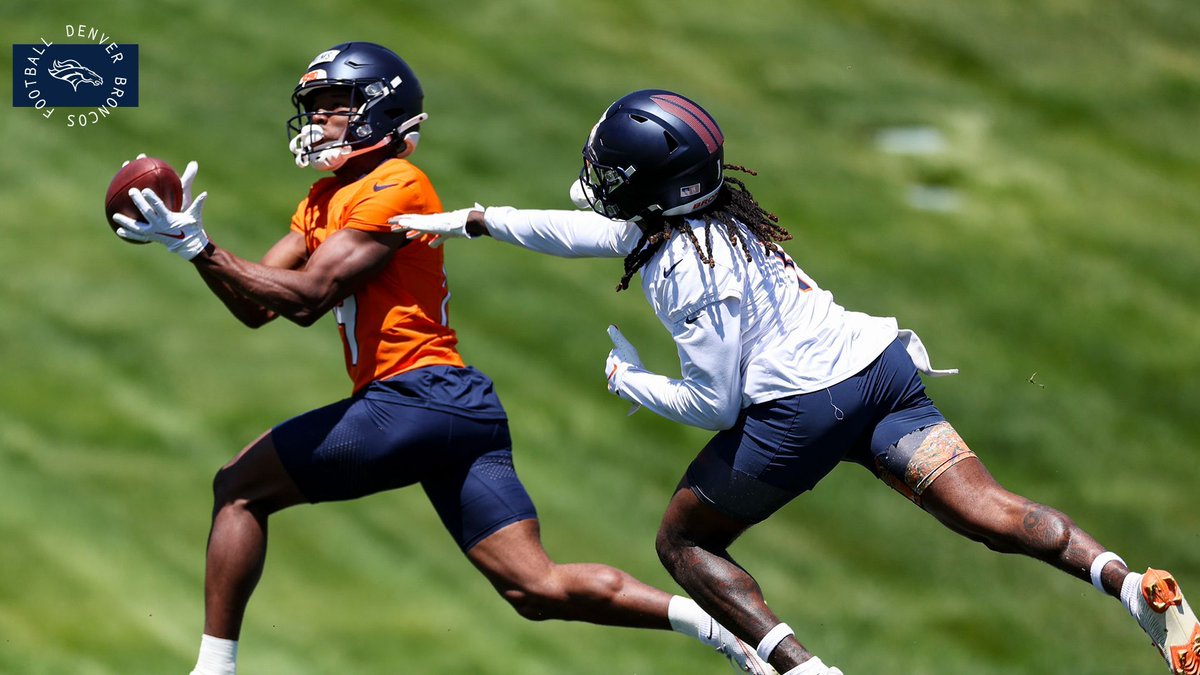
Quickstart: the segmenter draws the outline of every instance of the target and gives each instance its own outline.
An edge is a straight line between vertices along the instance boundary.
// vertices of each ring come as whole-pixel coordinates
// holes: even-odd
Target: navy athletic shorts
[[[731,517],[749,523],[760,522],[798,495],[811,489],[841,461],[859,462],[878,475],[904,476],[913,452],[897,452],[897,441],[914,432],[946,421],[927,396],[920,376],[902,344],[896,340],[871,364],[852,377],[826,389],[752,405],[743,410],[734,426],[715,435],[690,465],[685,476],[686,484],[700,500]]]
[[[353,396],[286,421],[272,430],[272,439],[282,463],[304,496],[312,503],[355,499],[374,493],[420,483],[448,531],[464,552],[507,524],[537,517],[534,506],[514,469],[507,418],[488,376],[472,368],[436,366],[419,369],[371,384]]]

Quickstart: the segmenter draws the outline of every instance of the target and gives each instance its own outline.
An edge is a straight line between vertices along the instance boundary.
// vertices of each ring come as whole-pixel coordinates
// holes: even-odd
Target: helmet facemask
[[[580,172],[579,181],[588,204],[596,212],[611,219],[636,221],[640,219],[640,215],[628,213],[621,207],[619,190],[627,188],[636,167],[625,169],[598,164],[585,156],[584,165]]]
[[[410,130],[428,117],[423,113],[410,118],[393,131],[385,133],[372,142],[376,135],[371,122],[371,109],[383,101],[392,90],[381,81],[367,83],[344,81],[329,81],[292,96],[298,113],[288,120],[289,134],[293,136],[289,146],[298,167],[310,166],[321,171],[335,171],[352,157],[384,146],[395,138],[406,138],[414,147],[419,139],[419,132]],[[313,111],[313,102],[316,92],[327,87],[347,87],[350,91],[349,111]],[[346,123],[337,139],[325,140],[324,125],[314,123],[313,118],[318,115],[325,117],[346,117]]]

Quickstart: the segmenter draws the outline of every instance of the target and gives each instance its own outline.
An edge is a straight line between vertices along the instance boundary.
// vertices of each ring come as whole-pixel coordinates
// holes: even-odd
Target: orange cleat
[[[1174,675],[1200,675],[1200,623],[1184,598],[1178,584],[1169,572],[1149,568],[1142,578],[1141,594],[1151,612],[1139,619],[1144,630],[1150,635]]]

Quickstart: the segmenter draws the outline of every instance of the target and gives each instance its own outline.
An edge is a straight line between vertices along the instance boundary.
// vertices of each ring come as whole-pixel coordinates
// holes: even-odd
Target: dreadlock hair
[[[711,268],[715,265],[712,253],[712,225],[716,223],[722,225],[731,242],[742,251],[749,263],[751,258],[748,242],[739,234],[738,221],[771,252],[779,251],[778,243],[792,239],[791,234],[778,224],[778,217],[762,208],[740,179],[725,175],[723,185],[714,202],[702,212],[693,216],[705,221],[705,246],[701,245],[693,229],[686,224],[686,216],[661,217],[653,221],[642,220],[643,234],[635,248],[624,260],[624,273],[616,288],[617,292],[627,289],[630,280],[655,254],[664,242],[668,241],[675,232],[682,232],[692,243],[701,261]],[[724,164],[722,168],[757,176],[756,172],[740,165]]]

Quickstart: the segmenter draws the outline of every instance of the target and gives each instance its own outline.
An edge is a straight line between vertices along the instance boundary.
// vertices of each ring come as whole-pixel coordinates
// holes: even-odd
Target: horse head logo
[[[52,77],[67,82],[77,92],[80,84],[87,83],[97,87],[103,85],[104,80],[98,73],[84,66],[74,59],[54,60],[52,66],[48,71]]]

